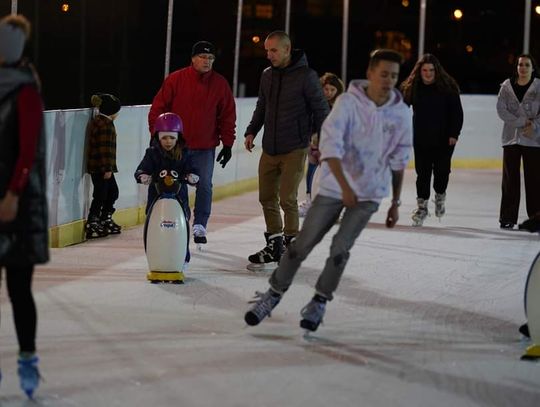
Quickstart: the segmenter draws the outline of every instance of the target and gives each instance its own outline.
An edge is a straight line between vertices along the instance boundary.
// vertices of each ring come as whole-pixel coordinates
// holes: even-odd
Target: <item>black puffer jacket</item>
[[[245,134],[257,135],[264,124],[262,146],[265,153],[272,155],[288,153],[296,149],[307,147],[312,133],[319,132],[321,126],[329,111],[329,107],[322,90],[317,73],[308,67],[307,58],[302,50],[293,50],[291,57],[291,64],[284,68],[278,68],[270,67],[264,70],[261,77],[258,99],[254,113]]]
[[[30,171],[28,182],[22,194],[19,198],[19,206],[15,220],[7,223],[0,223],[0,266],[26,266],[45,262],[49,259],[48,238],[48,212],[46,196],[45,147],[45,140],[44,131],[42,125],[34,162]],[[4,197],[11,179],[19,153],[18,120],[17,98],[20,88],[19,87],[4,97],[0,102],[0,198]]]

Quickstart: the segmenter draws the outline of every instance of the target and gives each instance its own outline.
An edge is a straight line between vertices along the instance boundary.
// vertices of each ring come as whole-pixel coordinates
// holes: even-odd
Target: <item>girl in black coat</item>
[[[405,102],[413,107],[414,148],[415,168],[417,175],[416,185],[417,193],[417,207],[412,216],[414,226],[421,226],[428,213],[428,202],[430,195],[432,173],[434,178],[433,185],[435,192],[435,215],[440,218],[445,214],[446,191],[451,170],[451,158],[463,124],[463,112],[459,94],[459,88],[456,82],[444,69],[436,57],[430,54],[425,54],[416,64],[411,73],[401,86]]]
[[[30,31],[30,24],[22,15],[11,15],[0,20],[0,273],[5,270],[8,291],[13,311],[13,316],[19,347],[18,372],[21,388],[31,398],[39,383],[38,359],[35,344],[37,320],[37,312],[31,288],[35,264],[43,263],[49,260],[45,160],[45,141],[43,129],[43,103],[40,95],[37,76],[31,67],[20,59]]]

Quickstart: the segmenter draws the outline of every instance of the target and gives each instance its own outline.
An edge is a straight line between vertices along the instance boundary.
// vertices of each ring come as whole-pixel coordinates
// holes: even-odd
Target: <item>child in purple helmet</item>
[[[160,115],[156,120],[154,126],[155,130],[149,148],[147,148],[144,156],[137,168],[134,175],[137,182],[145,185],[149,185],[148,192],[147,203],[145,212],[147,215],[158,195],[157,189],[152,183],[152,179],[158,179],[157,176],[162,170],[175,171],[179,174],[179,178],[184,180],[177,196],[184,210],[186,217],[186,223],[189,224],[190,214],[190,209],[188,203],[188,199],[187,184],[194,185],[198,182],[198,177],[188,156],[183,135],[183,124],[181,118],[174,113],[167,112]],[[190,259],[189,246],[183,271],[186,269]]]

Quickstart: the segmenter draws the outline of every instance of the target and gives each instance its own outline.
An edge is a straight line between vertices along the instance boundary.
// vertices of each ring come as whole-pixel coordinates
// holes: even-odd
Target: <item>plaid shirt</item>
[[[112,120],[106,116],[99,114],[89,122],[87,129],[88,150],[87,159],[87,173],[93,173],[118,172],[116,164],[116,132],[114,124]]]

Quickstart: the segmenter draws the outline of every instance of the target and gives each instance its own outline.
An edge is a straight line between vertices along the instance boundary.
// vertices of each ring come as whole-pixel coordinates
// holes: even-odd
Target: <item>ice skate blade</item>
[[[204,248],[206,244],[201,243],[197,243],[196,246],[196,250],[199,252],[203,252],[204,250]]]
[[[272,262],[270,263],[251,263],[246,266],[247,270],[253,271],[256,272],[269,271],[273,271],[278,267],[278,263],[276,262]]]
[[[166,271],[149,271],[147,274],[147,280],[154,284],[159,283],[169,283],[180,284],[184,283],[184,273],[180,271],[164,272]]]

